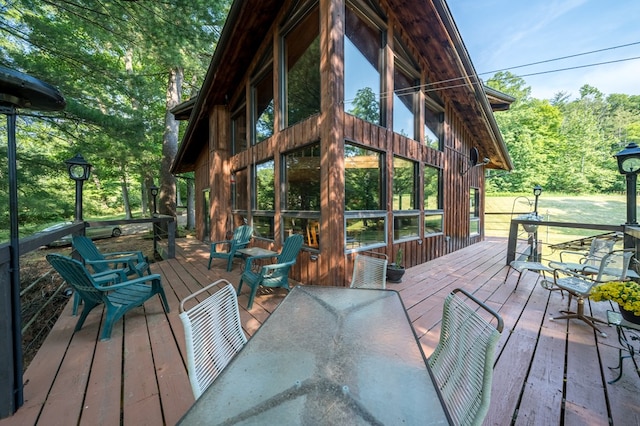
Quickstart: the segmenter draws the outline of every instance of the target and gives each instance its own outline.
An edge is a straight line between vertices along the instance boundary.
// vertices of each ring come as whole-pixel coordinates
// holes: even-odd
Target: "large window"
[[[418,68],[408,50],[403,44],[400,39],[394,38],[394,82],[393,105],[393,131],[410,138],[417,139],[417,118],[416,114],[417,106],[417,94],[419,90],[420,75]]]
[[[425,145],[438,150],[443,150],[443,133],[444,113],[442,108],[434,101],[427,96],[425,103],[424,114],[424,139]]]
[[[275,165],[274,160],[269,160],[255,165],[254,180],[254,186],[255,202],[252,214],[254,230],[254,235],[259,238],[274,240],[274,234],[275,192]]]
[[[357,10],[351,2],[347,2],[346,15],[344,49],[344,110],[349,113],[375,124],[382,124],[380,107],[382,87],[380,70],[382,65],[382,50],[384,33],[381,29],[383,24],[380,18],[371,13],[364,15],[361,10]]]
[[[248,195],[248,180],[249,178],[247,169],[243,168],[233,172],[232,187],[232,203],[234,223],[234,228],[247,223],[247,216],[249,208]]]
[[[441,170],[437,168],[425,165],[424,170],[424,232],[425,236],[442,233],[443,229],[443,216],[441,191]]]
[[[471,236],[480,234],[480,209],[479,205],[480,201],[480,190],[477,188],[470,188],[470,234]]]
[[[320,59],[319,36],[319,19],[318,6],[301,19],[293,21],[297,23],[294,28],[287,32],[284,39],[284,50],[286,71],[285,86],[286,93],[284,106],[285,110],[284,116],[286,120],[285,127],[292,125],[312,115],[320,112]]]
[[[274,99],[273,76],[273,63],[267,61],[267,64],[261,68],[251,87],[252,105],[252,128],[253,132],[252,139],[254,144],[262,141],[272,136],[274,132]],[[271,51],[264,57],[269,60],[272,54]]]
[[[417,207],[417,163],[409,160],[398,157],[394,157],[393,162],[393,199],[394,221],[394,241],[403,240],[419,237],[419,211]]]
[[[380,246],[386,244],[386,213],[383,209],[385,199],[384,192],[384,154],[351,144],[345,143],[345,225],[346,247],[348,251],[353,251],[374,246]]]
[[[320,216],[320,144],[317,142],[283,155],[285,196],[284,201],[282,218],[285,237],[296,233],[304,235],[306,247],[319,248],[320,240],[319,229],[318,225]]]
[[[247,139],[246,116],[246,103],[243,103],[234,109],[231,119],[232,127],[231,125],[232,137],[232,154],[236,154],[246,150],[248,148]]]

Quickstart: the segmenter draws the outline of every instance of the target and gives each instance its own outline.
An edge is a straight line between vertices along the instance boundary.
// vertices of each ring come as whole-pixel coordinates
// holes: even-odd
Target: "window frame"
[[[275,182],[276,174],[275,159],[272,157],[259,162],[257,162],[252,165],[251,188],[251,212],[252,224],[254,228],[254,237],[262,240],[271,241],[275,241],[275,222],[276,192]],[[258,167],[269,162],[273,163],[273,209],[258,209]],[[260,222],[264,218],[270,218],[270,226],[274,233],[270,239],[268,235],[263,237],[257,230],[256,218]]]
[[[425,238],[444,234],[444,220],[443,197],[443,171],[441,168],[428,164],[424,164],[423,171],[423,211],[424,215],[423,222],[423,232]],[[429,208],[426,204],[426,193],[425,189],[426,185],[426,171],[431,169],[437,172],[437,191],[436,200],[437,208]],[[435,216],[440,216],[440,230],[437,232],[428,232],[429,226],[427,226],[427,219],[437,217]]]
[[[480,220],[480,188],[475,187],[471,187],[469,194],[470,207],[469,214],[469,237],[481,235]],[[472,232],[473,228],[477,230],[477,232]]]

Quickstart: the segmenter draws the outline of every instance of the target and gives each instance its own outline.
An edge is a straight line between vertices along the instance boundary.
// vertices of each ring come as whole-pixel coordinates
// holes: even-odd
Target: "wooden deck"
[[[640,378],[631,360],[625,360],[625,371],[621,380],[613,385],[606,384],[617,374],[608,368],[617,364],[618,346],[615,329],[604,326],[610,337],[600,338],[588,326],[576,321],[550,321],[549,317],[567,305],[558,292],[548,292],[536,284],[536,273],[525,273],[517,290],[512,292],[517,276],[513,273],[503,286],[507,240],[492,239],[407,270],[402,283],[387,286],[399,291],[427,356],[431,353],[438,339],[443,299],[454,287],[463,287],[488,303],[503,316],[506,323],[497,354],[491,406],[485,425],[640,425]],[[0,421],[0,426],[19,425],[174,425],[194,402],[183,357],[184,345],[182,326],[178,317],[178,303],[181,298],[219,278],[225,278],[238,285],[240,266],[236,264],[232,273],[225,272],[223,262],[215,260],[211,271],[207,270],[208,246],[192,239],[180,239],[176,259],[152,264],[152,272],[161,274],[172,312],[165,316],[158,298],[153,298],[114,327],[112,338],[105,342],[98,341],[101,312],[91,313],[81,331],[72,333],[77,317],[72,317],[70,302],[25,374],[24,404],[14,416]],[[243,327],[248,336],[253,334],[284,297],[285,291],[257,295],[252,311],[246,311],[247,295],[244,290],[239,300]],[[603,317],[610,306],[606,303],[591,304],[595,315]]]

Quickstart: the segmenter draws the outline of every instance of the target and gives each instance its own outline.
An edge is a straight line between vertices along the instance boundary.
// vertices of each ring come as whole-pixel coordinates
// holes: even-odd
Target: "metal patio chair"
[[[593,287],[600,283],[611,281],[624,281],[627,277],[628,270],[631,259],[634,254],[634,250],[617,250],[607,254],[600,260],[596,274],[584,275],[584,271],[578,272],[568,269],[567,270],[559,269],[554,270],[554,276],[553,281],[546,280],[548,286],[552,286],[559,289],[566,290],[569,294],[569,300],[567,310],[560,311],[566,315],[552,317],[551,320],[568,319],[578,319],[586,323],[603,336],[607,336],[596,325],[597,322],[606,324],[608,322],[585,314],[584,309],[585,301],[589,296]],[[571,301],[574,296],[577,298],[577,307],[576,311],[570,311]]]
[[[75,332],[80,330],[90,311],[101,304],[105,306],[106,314],[100,340],[108,340],[111,336],[113,324],[125,315],[130,310],[141,305],[157,293],[160,297],[164,310],[167,314],[170,310],[161,282],[161,278],[159,274],[148,275],[119,283],[117,274],[113,274],[113,280],[108,283],[104,276],[102,282],[97,282],[92,275],[81,262],[59,254],[49,254],[45,258],[60,275],[74,290],[80,297],[85,305],[75,327]]]
[[[618,239],[613,237],[608,236],[606,237],[593,237],[588,252],[565,250],[559,252],[560,261],[554,261],[550,262],[550,266],[554,269],[569,270],[576,272],[581,272],[585,271],[589,273],[596,273],[602,259],[605,255],[612,252]]]
[[[251,287],[247,310],[251,309],[257,290],[261,286],[275,288],[280,287],[290,291],[288,279],[289,270],[296,262],[297,257],[304,240],[303,235],[299,234],[295,234],[288,237],[285,241],[281,251],[277,256],[270,255],[256,256],[251,256],[246,259],[245,269],[241,277],[238,287],[237,294],[240,295],[242,285],[245,283]],[[257,260],[275,258],[275,263],[262,266],[258,266],[253,263]]]
[[[469,293],[461,289],[455,289],[445,299],[439,342],[428,361],[440,392],[455,425],[480,425],[489,409],[495,349],[503,328],[503,321],[500,315]],[[495,326],[477,311],[478,306],[498,321]],[[471,306],[467,300],[472,302],[475,306]]]
[[[240,249],[246,248],[252,238],[253,228],[248,225],[241,225],[234,230],[233,237],[229,240],[216,241],[211,243],[209,263],[208,264],[208,269],[211,269],[211,263],[214,258],[218,258],[227,260],[227,271],[231,271],[234,257],[240,257],[241,255],[236,251]],[[217,251],[219,246],[224,246],[228,246],[226,251]]]
[[[386,254],[371,252],[385,257],[376,257],[365,255],[360,253],[355,256],[353,272],[350,288],[365,288],[386,289],[387,261]]]
[[[185,331],[186,351],[188,374],[195,399],[199,398],[247,341],[241,326],[237,298],[234,288],[228,281],[221,279],[211,284],[183,299],[180,304],[180,317]],[[219,285],[224,286],[189,309],[184,308],[186,302],[194,299],[201,294]]]

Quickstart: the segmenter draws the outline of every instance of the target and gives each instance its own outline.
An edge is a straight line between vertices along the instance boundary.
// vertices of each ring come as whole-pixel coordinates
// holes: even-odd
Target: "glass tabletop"
[[[183,418],[181,424],[448,424],[448,418],[398,293],[394,291],[311,286],[298,286],[293,290]]]

